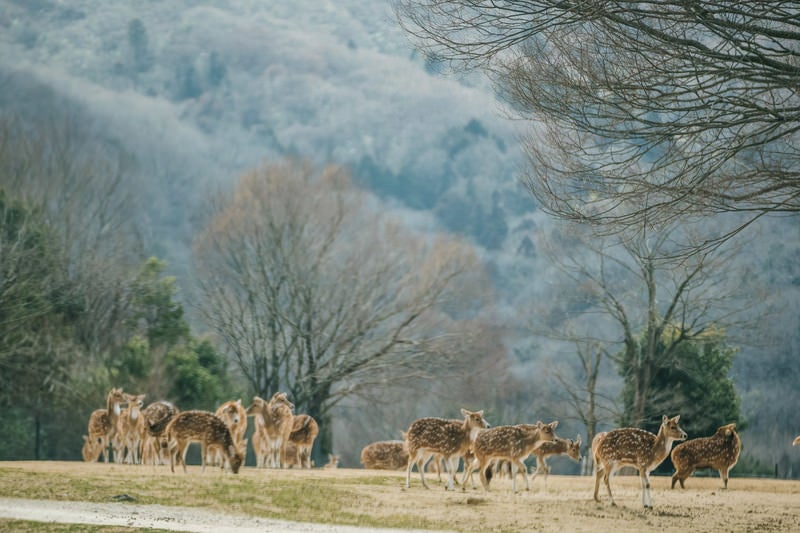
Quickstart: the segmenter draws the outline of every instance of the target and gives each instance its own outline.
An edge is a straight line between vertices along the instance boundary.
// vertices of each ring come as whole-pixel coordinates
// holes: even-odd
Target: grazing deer
[[[101,450],[97,443],[91,439],[90,439],[88,435],[82,435],[84,443],[82,449],[82,457],[85,462],[92,462],[96,461],[99,457]]]
[[[244,437],[247,427],[247,414],[245,408],[242,406],[241,399],[228,401],[220,405],[215,412],[215,415],[224,421],[230,432],[237,450],[241,451],[243,448],[246,453],[246,440]],[[217,448],[212,448],[214,455],[208,459],[210,463],[221,466],[224,464],[223,451]]]
[[[121,405],[125,403],[126,399],[121,388],[112,388],[107,397],[107,405],[105,409],[98,409],[92,412],[88,424],[88,429],[89,437],[92,441],[97,443],[103,454],[105,463],[109,463],[109,452],[108,447],[111,443],[116,433],[117,427],[117,420],[121,410]]]
[[[478,431],[490,426],[483,417],[483,411],[472,412],[462,408],[461,413],[465,417],[463,421],[454,421],[438,418],[422,418],[414,421],[407,432],[407,441],[409,457],[406,469],[406,488],[410,488],[410,480],[412,467],[422,458],[431,454],[440,454],[444,459],[447,468],[448,480],[446,487],[454,491],[454,478],[457,465],[453,466],[453,457],[457,462],[469,449]],[[418,468],[423,486],[429,488],[424,476],[424,468]]]
[[[548,477],[550,469],[546,461],[547,457],[559,455],[566,455],[580,464],[581,458],[581,437],[579,434],[575,440],[558,438],[552,442],[543,442],[538,448],[534,450],[537,460],[537,467],[531,476],[531,482],[535,481],[536,476],[543,473],[545,486],[546,487]]]
[[[292,462],[302,468],[311,469],[311,454],[314,442],[319,433],[319,426],[315,419],[309,415],[305,414],[301,414],[293,417],[291,429],[285,451],[287,456],[290,455],[289,451],[289,447],[293,448],[294,452],[294,456]]]
[[[615,505],[609,482],[611,476],[622,466],[632,466],[639,471],[642,487],[642,501],[645,508],[652,508],[649,473],[659,465],[669,454],[673,442],[686,439],[687,435],[679,426],[679,415],[671,418],[664,415],[657,435],[638,428],[621,428],[597,435],[592,444],[595,468],[595,484],[594,499],[599,502],[598,494],[601,476],[602,476],[612,505]]]
[[[340,459],[339,455],[331,454],[329,454],[329,459],[328,463],[325,464],[323,468],[326,469],[334,469],[338,468],[339,461]]]
[[[716,430],[715,434],[709,437],[693,439],[679,444],[672,450],[671,458],[676,470],[672,477],[671,488],[675,489],[675,484],[679,480],[681,488],[685,488],[684,482],[696,469],[711,468],[718,470],[723,481],[725,490],[727,488],[729,471],[737,463],[741,448],[741,441],[735,429],[735,424],[729,424],[720,427]]]
[[[362,449],[360,456],[361,463],[366,469],[389,470],[400,470],[406,467],[408,463],[408,451],[405,432],[402,432],[403,440],[394,440],[373,442]]]
[[[118,450],[120,462],[122,462],[124,454],[124,461],[128,464],[139,464],[140,460],[140,450],[143,442],[144,424],[144,419],[140,415],[146,394],[134,395],[124,394],[128,407],[121,412],[117,422],[117,431],[116,438],[117,444],[115,450]],[[117,451],[115,451],[115,458],[116,460]],[[124,453],[126,449],[128,453]]]
[[[226,462],[234,474],[238,473],[240,467],[243,461],[243,456],[234,444],[230,431],[224,422],[211,412],[193,410],[182,412],[174,416],[164,430],[162,438],[162,448],[166,447],[169,452],[171,470],[174,474],[174,465],[179,459],[183,466],[184,473],[186,470],[185,456],[190,443],[195,442],[201,443],[201,470],[205,471],[207,453],[210,446],[216,446],[224,451]]]
[[[492,474],[491,462],[506,460],[510,462],[513,493],[517,493],[516,473],[519,467],[525,474],[525,480],[526,490],[530,490],[526,467],[523,461],[539,446],[544,442],[551,442],[556,439],[555,430],[559,421],[554,421],[547,425],[539,421],[535,424],[523,424],[508,426],[500,426],[482,431],[477,435],[472,449],[475,455],[475,460],[473,464],[477,463],[480,477],[484,489],[488,492]],[[464,479],[466,482],[466,469]]]
[[[175,415],[179,413],[178,408],[170,402],[166,401],[158,401],[150,404],[140,412],[143,423],[144,431],[142,438],[142,463],[152,464],[156,465],[165,463],[166,459],[162,457],[162,450],[160,444],[161,437],[166,427]]]
[[[292,413],[294,406],[287,398],[285,393],[277,392],[268,402],[257,396],[253,397],[253,402],[246,411],[247,415],[255,417],[257,436],[253,438],[254,451],[257,457],[266,455],[267,466],[271,468],[282,468],[282,461],[292,428],[294,415]]]

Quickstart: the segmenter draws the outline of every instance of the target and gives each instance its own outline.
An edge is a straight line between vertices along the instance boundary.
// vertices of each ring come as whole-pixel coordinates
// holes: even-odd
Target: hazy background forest
[[[484,78],[446,74],[443,63],[414,51],[386,1],[200,2],[189,0],[110,3],[93,0],[0,0],[0,343],[1,459],[78,459],[87,419],[113,385],[187,408],[212,409],[226,400],[287,391],[297,408],[322,422],[316,458],[339,452],[342,466],[355,467],[364,444],[398,437],[417,416],[457,416],[460,408],[483,409],[490,424],[559,419],[559,434],[572,438],[627,423],[653,428],[662,414],[679,415],[690,437],[710,435],[718,425],[738,421],[744,450],[735,474],[799,476],[800,454],[790,443],[800,433],[799,390],[800,225],[795,217],[763,217],[725,246],[677,263],[668,259],[672,238],[689,231],[677,224],[638,242],[601,241],[546,215],[518,180],[525,162],[520,139],[537,126],[509,120]],[[650,307],[658,311],[658,354],[645,395],[631,380],[632,358],[643,337]],[[578,466],[563,462],[554,469],[577,473]]]

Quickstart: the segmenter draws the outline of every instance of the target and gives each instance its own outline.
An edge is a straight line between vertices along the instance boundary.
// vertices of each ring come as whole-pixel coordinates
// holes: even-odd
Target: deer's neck
[[[656,437],[652,451],[652,458],[654,462],[660,462],[664,460],[668,454],[673,440],[669,438],[665,435],[662,427]]]
[[[116,420],[119,415],[121,410],[118,402],[114,401],[111,397],[107,397],[107,411],[108,415],[112,420]]]

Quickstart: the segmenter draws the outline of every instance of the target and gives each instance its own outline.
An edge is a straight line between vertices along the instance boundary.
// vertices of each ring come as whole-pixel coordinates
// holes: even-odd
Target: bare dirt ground
[[[692,531],[800,531],[800,481],[733,478],[725,491],[718,477],[689,478],[686,490],[670,490],[670,477],[654,477],[652,485],[654,509],[642,509],[640,484],[637,476],[617,476],[611,480],[617,506],[612,507],[601,489],[602,503],[593,502],[594,479],[590,477],[550,475],[546,489],[538,478],[531,492],[512,493],[509,479],[494,479],[491,492],[485,493],[483,489],[447,492],[433,479],[431,491],[422,488],[418,475],[414,473],[411,489],[405,489],[405,477],[403,472],[379,472],[359,469],[266,471],[245,467],[238,476],[264,483],[279,483],[281,479],[307,480],[312,488],[315,480],[386,477],[389,482],[381,484],[349,484],[347,489],[360,491],[348,511],[378,516],[419,515],[455,531],[611,531],[615,533],[639,531],[679,532]],[[71,503],[47,501],[26,501],[0,498],[0,517],[15,517],[48,521],[60,521],[201,532],[245,531],[295,531],[352,533],[366,530],[347,526],[333,526],[285,522],[247,516],[244,504],[234,516],[194,509],[121,503]],[[53,474],[68,470],[116,468],[112,465],[73,463],[26,462],[23,467]],[[171,474],[177,478],[190,481],[198,476],[220,475],[201,472],[190,467],[189,474]],[[122,473],[138,471],[138,467],[118,467]],[[168,469],[155,475],[170,475]]]

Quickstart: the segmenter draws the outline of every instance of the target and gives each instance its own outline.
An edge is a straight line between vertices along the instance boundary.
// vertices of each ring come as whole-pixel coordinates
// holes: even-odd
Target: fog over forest
[[[588,271],[599,271],[599,243],[547,216],[518,181],[526,161],[520,139],[537,125],[510,120],[487,80],[474,73],[460,77],[415,50],[394,18],[390,0],[198,1],[0,0],[0,117],[19,117],[22,131],[36,132],[67,119],[84,127],[91,142],[114,147],[128,158],[124,173],[142,253],[166,261],[194,330],[201,334],[208,328],[197,308],[197,272],[193,258],[196,240],[208,219],[210,194],[232,190],[242,175],[267,163],[299,158],[320,166],[341,165],[366,193],[363,202],[433,240],[442,234],[467,241],[491,280],[491,295],[471,319],[491,325],[492,336],[483,338],[485,357],[462,368],[449,368],[422,387],[430,396],[387,389],[383,403],[354,394],[334,408],[333,450],[342,455],[342,466],[357,467],[360,447],[374,440],[396,439],[416,416],[458,417],[459,408],[484,409],[492,425],[559,419],[558,434],[572,438],[587,431],[572,409],[565,389],[582,387],[575,341],[555,338],[554,331],[579,331],[618,351],[621,337],[613,320],[593,311],[597,296],[568,264],[580,264]],[[754,474],[767,475],[777,468],[781,477],[800,477],[800,451],[790,443],[800,432],[800,357],[800,225],[796,216],[761,218],[722,250],[710,284],[697,290],[719,303],[705,318],[733,317],[725,331],[725,345],[735,351],[731,373],[740,402],[743,461]],[[614,428],[624,386],[614,363],[604,359],[597,387],[604,410],[597,429]],[[607,272],[629,309],[635,309],[647,292],[625,276],[632,263],[616,248],[608,252],[620,266]],[[553,472],[576,473],[579,467],[567,462],[555,464]],[[253,392],[240,383],[234,389],[248,403]],[[634,327],[643,327],[646,306],[633,316]],[[98,405],[75,403],[84,418]],[[690,427],[702,413],[681,414]],[[667,295],[674,280],[660,280]],[[682,413],[647,413],[651,418]],[[78,457],[80,428],[74,454]]]

